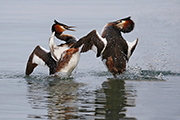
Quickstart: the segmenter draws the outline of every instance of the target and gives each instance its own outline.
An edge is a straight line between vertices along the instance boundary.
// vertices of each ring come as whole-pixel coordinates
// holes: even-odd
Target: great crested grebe
[[[74,31],[76,30],[70,28],[74,28],[74,26],[68,26],[64,24],[60,23],[55,20],[53,21],[55,22],[52,26],[52,33],[49,39],[49,45],[50,51],[49,51],[38,45],[33,51],[29,57],[26,68],[26,72],[25,73],[26,75],[30,75],[33,72],[34,68],[38,66],[39,65],[48,66],[49,68],[49,72],[50,76],[52,74],[64,73],[69,76],[77,65],[78,64],[80,55],[79,48],[70,48],[76,43],[76,39],[74,36],[62,33],[66,30]],[[65,41],[66,43],[60,45],[56,45],[55,42],[55,36],[59,39]]]
[[[105,26],[102,31],[102,33],[100,36],[99,34],[96,30],[92,30],[90,33],[83,37],[78,41],[74,44],[72,48],[78,48],[83,45],[81,52],[87,52],[88,50],[92,50],[96,53],[96,57],[102,56],[102,61],[104,62],[108,69],[113,75],[115,78],[116,76],[116,74],[120,74],[124,71],[126,70],[126,61],[127,63],[129,59],[135,49],[138,42],[138,39],[132,42],[129,42],[124,39],[121,34],[121,32],[126,33],[127,33],[131,32],[134,28],[134,22],[129,18],[131,17],[126,17],[128,18],[121,19],[114,22],[111,22],[106,25]]]

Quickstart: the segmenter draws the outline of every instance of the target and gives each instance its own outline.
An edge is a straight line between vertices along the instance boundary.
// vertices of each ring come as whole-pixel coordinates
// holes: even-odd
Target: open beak
[[[65,29],[72,31],[76,31],[73,29],[70,28],[75,28],[75,26],[67,26],[67,28]]]

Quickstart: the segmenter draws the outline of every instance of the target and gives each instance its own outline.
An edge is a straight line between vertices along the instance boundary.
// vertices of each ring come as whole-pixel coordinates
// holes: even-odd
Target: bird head
[[[124,18],[116,21],[114,22],[113,22],[116,28],[120,29],[120,31],[124,32],[122,33],[127,33],[131,32],[134,28],[134,23],[131,19],[131,17],[126,17],[128,18]]]
[[[74,31],[76,30],[70,28],[75,28],[75,26],[69,26],[62,23],[57,22],[59,21],[54,20],[54,24],[52,25],[52,29],[51,27],[52,32],[55,32],[56,34],[60,34],[64,32],[65,30]]]

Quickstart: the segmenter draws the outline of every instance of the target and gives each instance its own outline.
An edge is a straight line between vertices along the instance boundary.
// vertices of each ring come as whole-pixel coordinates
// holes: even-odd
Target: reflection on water
[[[74,111],[77,111],[78,108],[74,105],[73,105],[77,99],[76,91],[80,85],[81,84],[76,83],[70,79],[68,80],[59,80],[59,79],[54,77],[54,80],[51,76],[50,80],[48,79],[45,80],[47,81],[43,81],[38,83],[33,82],[33,83],[28,85],[28,99],[33,109],[46,109],[47,111],[47,115],[35,115],[29,114],[28,117],[33,118],[39,118],[58,119],[66,119],[75,118],[74,114],[73,116]],[[28,79],[28,83],[33,81],[33,78],[30,82],[30,79]]]
[[[96,108],[96,115],[105,116],[103,117],[107,120],[130,119],[135,120],[135,118],[127,118],[126,115],[126,107],[134,107],[135,105],[135,92],[134,87],[130,84],[124,84],[126,83],[122,80],[109,79],[109,80],[102,83],[102,89],[97,90],[96,97],[96,104],[104,104],[104,108]]]
[[[96,89],[92,89],[87,85],[82,84],[74,82],[73,79],[61,80],[54,78],[43,78],[47,80],[40,82],[33,82],[34,78],[32,79],[29,77],[25,79],[29,82],[28,87],[28,95],[27,95],[29,103],[33,109],[43,109],[48,111],[46,115],[33,114],[29,114],[27,118],[36,118],[57,119],[61,120],[66,119],[107,119],[105,120],[129,119],[136,120],[132,117],[126,117],[126,111],[128,107],[134,107],[135,105],[136,90],[132,84],[128,84],[123,80],[113,79],[109,79],[103,82],[101,87]]]

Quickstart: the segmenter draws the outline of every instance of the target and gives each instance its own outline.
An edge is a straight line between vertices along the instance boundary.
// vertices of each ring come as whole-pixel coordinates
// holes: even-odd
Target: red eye
[[[65,26],[63,27],[66,29],[69,27]]]

